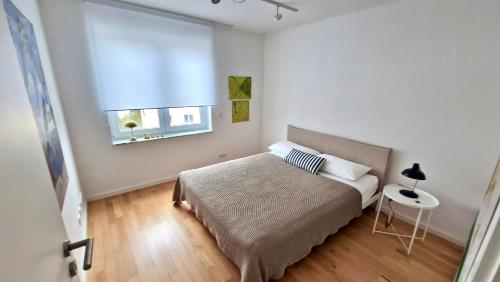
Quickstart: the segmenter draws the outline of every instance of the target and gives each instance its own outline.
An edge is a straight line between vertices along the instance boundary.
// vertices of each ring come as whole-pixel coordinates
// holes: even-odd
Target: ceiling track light
[[[277,21],[281,20],[283,17],[284,16],[280,13],[279,12],[279,5],[276,5],[276,13],[274,17],[274,20]]]
[[[279,8],[281,7],[288,10],[295,12],[298,12],[298,9],[294,7],[272,0],[259,0],[276,6],[276,13],[274,17],[274,20],[277,21],[281,20],[283,17],[284,16],[280,13],[279,12]],[[221,0],[211,0],[212,4],[217,4],[221,2]],[[232,0],[233,2],[238,3],[242,3],[246,1],[247,0]]]
[[[275,5],[282,8],[295,12],[296,12],[300,11],[296,8],[273,0],[261,0],[259,1],[265,2],[270,4]]]

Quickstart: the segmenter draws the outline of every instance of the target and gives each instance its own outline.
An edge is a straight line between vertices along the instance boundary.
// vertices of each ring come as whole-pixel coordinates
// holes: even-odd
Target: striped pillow
[[[283,159],[287,162],[295,166],[305,170],[313,174],[317,174],[317,173],[321,166],[325,163],[326,159],[321,157],[318,157],[308,153],[306,153],[296,149],[292,149],[292,151]]]

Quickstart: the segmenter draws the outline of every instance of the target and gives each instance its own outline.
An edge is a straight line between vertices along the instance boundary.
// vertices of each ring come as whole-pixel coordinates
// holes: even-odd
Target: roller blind
[[[201,106],[214,105],[214,68],[212,48],[212,27],[155,15],[88,2],[85,3],[91,48],[98,88],[104,111],[136,109]]]

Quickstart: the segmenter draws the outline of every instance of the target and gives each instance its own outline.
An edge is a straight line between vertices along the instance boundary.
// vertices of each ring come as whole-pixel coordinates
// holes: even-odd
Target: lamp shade
[[[425,180],[426,178],[425,174],[420,170],[420,167],[418,163],[414,163],[412,167],[407,169],[403,170],[401,174],[409,178],[417,180]]]

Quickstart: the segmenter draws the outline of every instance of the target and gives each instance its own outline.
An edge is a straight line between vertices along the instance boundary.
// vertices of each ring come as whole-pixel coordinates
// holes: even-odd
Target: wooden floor
[[[89,203],[88,216],[88,234],[95,239],[92,269],[87,273],[90,281],[239,281],[239,270],[218,248],[214,239],[211,235],[188,209],[185,204],[177,208],[173,207],[171,200],[173,186],[172,182]],[[369,208],[359,217],[330,237],[320,246],[314,248],[310,255],[299,262],[287,268],[285,275],[280,281],[449,281],[453,279],[462,252],[462,248],[430,234],[424,243],[417,241],[410,257],[406,256],[400,243],[396,237],[379,234],[371,235],[371,228],[374,218],[374,211]],[[410,232],[411,227],[404,222],[394,221],[400,231]]]

